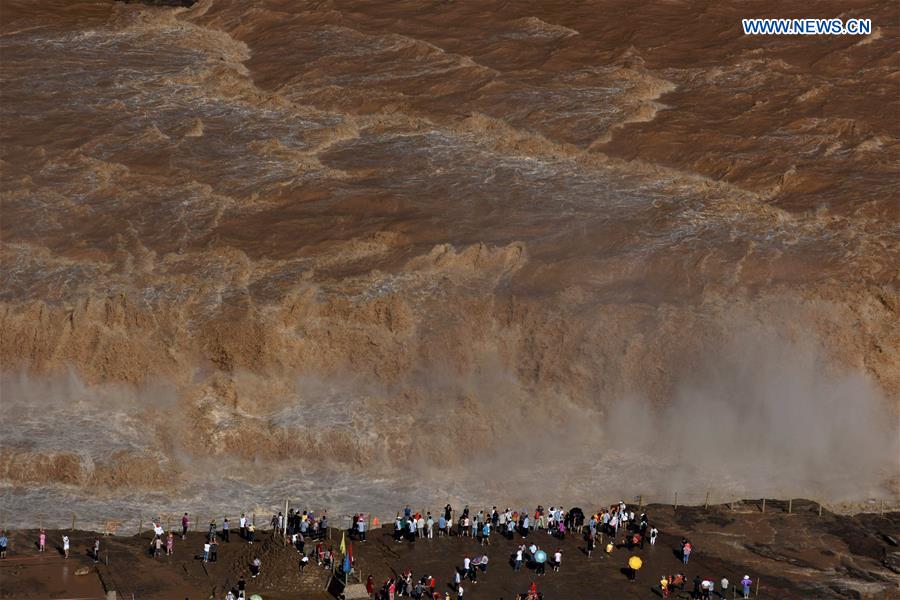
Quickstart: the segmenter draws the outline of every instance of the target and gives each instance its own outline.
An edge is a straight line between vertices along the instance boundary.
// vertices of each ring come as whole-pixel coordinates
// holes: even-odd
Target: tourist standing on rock
[[[44,529],[41,529],[39,535],[39,552],[44,552],[45,550],[46,538],[46,533]]]
[[[213,537],[210,543],[210,562],[217,562],[218,548],[218,541],[216,537]]]
[[[417,525],[416,521],[413,517],[407,520],[407,535],[410,542],[415,542],[416,538]]]
[[[433,539],[434,536],[433,531],[435,522],[433,517],[430,512],[427,512],[426,525],[426,533],[427,539]]]
[[[65,535],[63,535],[62,540],[63,546],[63,550],[64,558],[68,559],[69,555],[70,545],[69,537]]]
[[[488,568],[489,559],[487,555],[482,555],[478,567],[481,571],[482,573],[486,573]]]
[[[261,570],[261,558],[257,557],[253,559],[253,560],[250,566],[251,574],[252,578],[256,578],[260,574]]]
[[[0,559],[5,559],[6,557],[9,541],[6,532],[2,532],[0,535]]]
[[[204,563],[208,563],[211,549],[211,545],[208,539],[204,544],[203,551],[203,561]]]
[[[230,531],[230,524],[228,519],[224,518],[222,529],[222,535],[224,542],[229,543],[230,541],[229,537]]]
[[[182,540],[186,539],[186,535],[188,531],[190,522],[189,517],[187,512],[185,512],[181,520],[182,528]]]
[[[161,556],[162,548],[163,543],[161,537],[155,537],[151,544],[152,549],[154,557],[157,558]]]
[[[366,521],[361,516],[356,523],[359,540],[362,542],[366,542]]]
[[[562,553],[561,548],[557,548],[556,553],[555,551],[554,555],[553,572],[559,572],[561,564],[562,557]]]
[[[394,538],[397,543],[401,542],[403,533],[403,524],[399,512],[395,518],[394,531]]]
[[[243,574],[241,574],[237,583],[238,591],[240,597],[244,597],[246,589],[246,582]]]
[[[719,594],[720,598],[724,599],[726,598],[729,586],[729,580],[725,577],[723,577],[720,582],[721,590]]]
[[[252,545],[254,541],[255,533],[255,527],[251,522],[247,527],[247,536],[248,544]]]
[[[654,526],[650,528],[650,546],[654,546],[659,533],[658,529]]]
[[[687,566],[692,550],[692,544],[686,540],[682,540],[682,552],[683,564]]]
[[[166,543],[166,552],[167,556],[172,556],[174,553],[174,536],[172,532],[169,532]]]
[[[595,544],[595,540],[594,536],[593,529],[589,529],[586,538],[586,553],[588,558],[591,558],[593,553]]]
[[[95,563],[99,562],[100,558],[100,541],[99,537],[95,537],[93,545],[93,562]]]
[[[240,536],[242,539],[246,539],[247,533],[247,521],[246,517],[244,513],[242,513],[239,520],[239,524]]]
[[[753,581],[750,579],[749,575],[745,575],[740,583],[741,583],[743,594],[743,598],[750,598],[750,592]]]

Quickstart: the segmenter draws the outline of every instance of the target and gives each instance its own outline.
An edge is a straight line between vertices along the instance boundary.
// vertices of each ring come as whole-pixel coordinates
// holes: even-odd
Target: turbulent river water
[[[5,0],[0,25],[0,197],[2,204],[0,487],[6,524],[34,524],[37,513],[62,522],[75,510],[86,525],[150,512],[268,510],[290,497],[298,505],[385,512],[407,502],[588,503],[625,496],[701,501],[705,495],[809,495],[828,500],[897,499],[900,378],[900,85],[897,78],[899,15],[892,3],[795,3],[611,2],[202,0],[189,8],[150,7],[139,3]],[[740,18],[798,16],[859,16],[874,20],[869,36],[744,36]]]

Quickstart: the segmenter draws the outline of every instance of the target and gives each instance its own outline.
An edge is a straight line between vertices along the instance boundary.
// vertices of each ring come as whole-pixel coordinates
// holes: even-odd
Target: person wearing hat
[[[740,582],[742,586],[743,596],[745,599],[750,597],[750,590],[753,582],[748,575],[744,575],[743,579]]]

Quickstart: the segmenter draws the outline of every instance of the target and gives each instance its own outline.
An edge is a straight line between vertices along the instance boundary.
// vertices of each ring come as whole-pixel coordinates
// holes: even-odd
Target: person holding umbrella
[[[536,574],[539,576],[543,576],[545,573],[545,564],[547,559],[547,555],[545,551],[541,550],[537,550],[534,554],[534,560],[537,566],[536,569]]]
[[[629,574],[630,581],[633,582],[636,580],[637,571],[641,568],[642,564],[642,559],[636,555],[632,555],[628,560]]]

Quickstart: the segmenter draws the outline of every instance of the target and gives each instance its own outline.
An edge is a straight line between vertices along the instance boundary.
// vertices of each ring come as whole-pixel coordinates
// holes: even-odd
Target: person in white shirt
[[[69,553],[70,547],[69,537],[64,535],[62,539],[63,543],[63,546],[64,558],[68,558],[69,557]]]
[[[464,559],[463,563],[464,563],[463,567],[464,575],[468,576],[470,572],[471,559],[467,556],[465,556]]]
[[[561,549],[558,548],[554,555],[554,560],[553,569],[556,573],[560,570],[562,555]]]
[[[203,561],[208,563],[211,544],[207,541],[204,545],[204,557]]]

